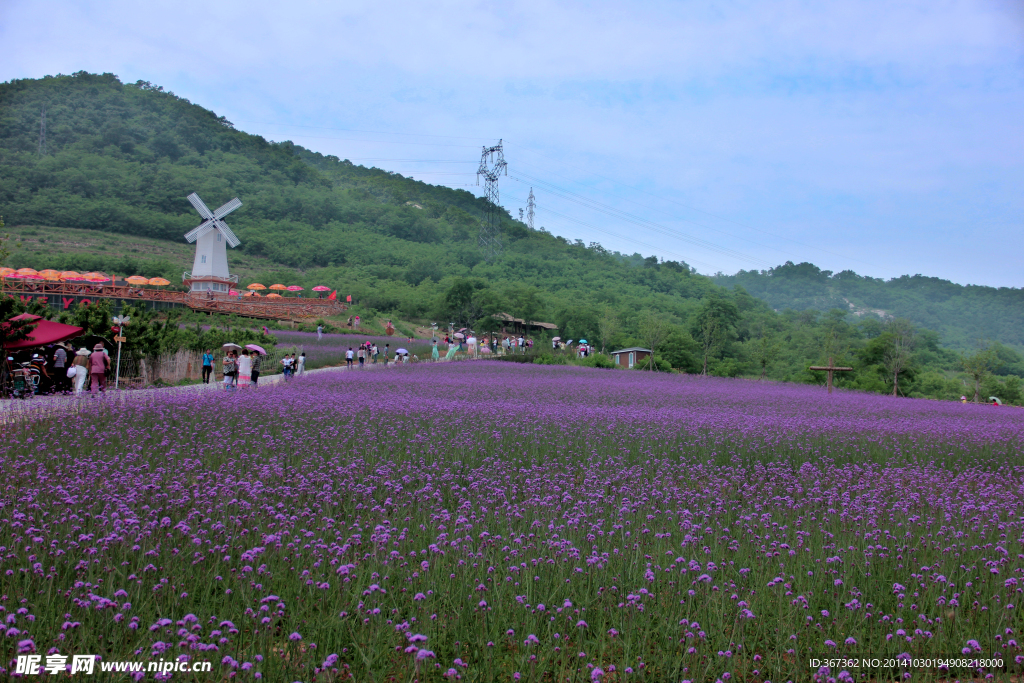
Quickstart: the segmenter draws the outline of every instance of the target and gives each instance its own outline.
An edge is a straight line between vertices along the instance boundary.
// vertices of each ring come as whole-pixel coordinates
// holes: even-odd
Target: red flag
[[[336,290],[335,290],[331,292],[332,293],[328,296],[328,300],[336,300]]]
[[[352,301],[352,297],[351,295],[347,295],[347,302],[351,303]]]

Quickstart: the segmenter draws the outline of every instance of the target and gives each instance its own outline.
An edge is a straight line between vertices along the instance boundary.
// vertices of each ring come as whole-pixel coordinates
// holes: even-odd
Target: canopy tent
[[[24,339],[10,342],[5,345],[5,350],[9,351],[53,344],[81,336],[83,332],[83,328],[46,320],[41,317],[25,313],[10,319],[14,321],[30,321],[36,325]]]

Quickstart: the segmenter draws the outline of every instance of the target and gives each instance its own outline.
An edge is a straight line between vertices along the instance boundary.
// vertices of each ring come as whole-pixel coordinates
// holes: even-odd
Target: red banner
[[[335,290],[331,292],[331,294],[327,297],[328,299],[329,300],[336,300],[337,296],[336,295],[336,290]]]

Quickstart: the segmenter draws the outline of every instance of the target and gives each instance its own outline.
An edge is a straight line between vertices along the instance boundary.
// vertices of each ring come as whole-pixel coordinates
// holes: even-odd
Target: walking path
[[[9,426],[23,419],[77,411],[94,398],[86,391],[80,396],[36,396],[26,400],[8,399],[0,399],[0,428]],[[110,390],[99,396],[94,400],[113,401],[123,401],[136,400],[142,397],[158,395],[171,391],[183,392],[202,391],[219,391],[227,395],[222,382],[212,382],[208,384],[198,384],[130,390]],[[264,386],[281,382],[285,378],[282,373],[260,376],[259,385]],[[331,371],[348,371],[347,367],[340,365],[306,370],[303,374],[314,374]],[[379,370],[397,365],[393,362],[386,366],[382,363],[366,365],[364,369]]]

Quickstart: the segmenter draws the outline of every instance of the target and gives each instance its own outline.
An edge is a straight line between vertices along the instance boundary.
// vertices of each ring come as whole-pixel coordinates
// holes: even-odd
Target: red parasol
[[[14,350],[42,346],[68,340],[82,335],[83,328],[46,320],[38,316],[26,313],[11,318],[12,322],[24,320],[34,323],[34,327],[26,338],[8,343],[5,347],[6,350]]]

